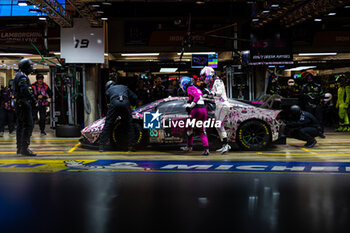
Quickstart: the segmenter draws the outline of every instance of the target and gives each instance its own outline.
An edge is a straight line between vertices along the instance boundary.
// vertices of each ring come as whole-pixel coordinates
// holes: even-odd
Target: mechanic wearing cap
[[[323,136],[322,132],[322,128],[319,122],[310,112],[302,111],[298,105],[294,105],[290,107],[290,113],[288,122],[286,123],[285,132],[286,136],[289,137],[298,139],[308,142],[303,146],[311,148],[317,143],[315,137],[319,136]]]
[[[137,100],[136,94],[130,90],[126,85],[119,84],[119,79],[115,79],[115,81],[111,80],[106,83],[106,96],[107,100],[110,104],[107,113],[103,130],[101,134],[99,147],[99,151],[102,152],[105,150],[105,146],[112,133],[113,127],[117,117],[120,116],[122,121],[122,125],[128,126],[128,147],[129,151],[135,151],[134,145],[135,143],[134,127],[132,119],[131,112],[130,104],[135,105]]]
[[[8,83],[8,87],[6,87],[2,90],[0,92],[1,99],[0,114],[0,137],[3,137],[4,133],[5,122],[7,118],[7,120],[9,132],[10,137],[15,135],[14,129],[15,129],[14,121],[15,117],[15,110],[13,84],[13,79],[10,79]]]
[[[36,82],[32,84],[32,87],[36,101],[36,105],[33,109],[33,117],[34,123],[37,118],[38,113],[38,111],[40,116],[39,125],[42,137],[46,135],[45,129],[46,113],[47,108],[49,104],[48,99],[51,98],[52,94],[51,90],[47,84],[43,81],[45,77],[41,74],[37,74],[36,77]]]
[[[29,59],[22,59],[18,64],[19,70],[14,79],[14,93],[16,101],[16,105],[15,108],[17,116],[17,127],[16,131],[17,151],[18,156],[21,154],[25,156],[37,156],[28,148],[30,144],[30,138],[32,134],[33,126],[32,108],[32,104],[36,102],[33,92],[32,87],[28,75],[33,72],[33,62]]]

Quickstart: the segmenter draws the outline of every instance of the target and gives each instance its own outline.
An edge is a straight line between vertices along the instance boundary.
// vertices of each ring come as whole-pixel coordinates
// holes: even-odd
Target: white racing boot
[[[180,150],[184,152],[191,152],[192,151],[192,147],[188,146],[184,146],[186,147],[180,147]]]
[[[229,144],[225,144],[220,150],[221,154],[223,154],[227,152],[231,149],[231,146]]]

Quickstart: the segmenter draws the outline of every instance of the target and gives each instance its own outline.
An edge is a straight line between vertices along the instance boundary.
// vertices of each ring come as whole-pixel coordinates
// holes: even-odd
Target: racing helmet
[[[205,83],[208,84],[209,84],[209,83],[213,77],[214,77],[215,73],[214,69],[211,67],[206,66],[203,68],[202,69],[200,73],[200,76],[203,78]]]
[[[290,108],[290,114],[293,119],[298,119],[300,117],[301,113],[301,108],[297,105],[292,105]]]
[[[182,90],[186,93],[187,93],[187,87],[192,84],[192,79],[190,78],[191,77],[185,76],[181,78],[180,81],[179,85]]]
[[[293,79],[288,79],[288,85],[289,87],[293,87],[295,84],[295,80]]]
[[[20,60],[18,64],[19,70],[20,70],[27,75],[28,75],[33,72],[33,64],[31,60],[26,58],[21,60]]]
[[[324,102],[328,102],[332,100],[332,94],[330,93],[325,93],[324,98]]]
[[[116,84],[113,80],[109,80],[105,85],[105,89],[106,91],[112,86]]]
[[[341,86],[345,86],[345,85],[347,82],[347,78],[344,74],[340,74],[336,79],[336,82],[340,84]]]

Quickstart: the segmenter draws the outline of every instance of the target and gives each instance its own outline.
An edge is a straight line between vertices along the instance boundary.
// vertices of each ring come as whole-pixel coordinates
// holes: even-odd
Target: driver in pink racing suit
[[[194,86],[191,77],[182,77],[180,81],[180,86],[185,93],[189,96],[189,104],[186,105],[186,109],[190,114],[191,119],[196,119],[196,121],[201,121],[203,122],[207,120],[207,111],[204,103],[202,91]],[[202,128],[197,128],[204,148],[203,155],[209,155],[209,144],[204,125]],[[182,150],[187,152],[192,151],[193,139],[193,134],[194,132],[192,128],[187,129],[187,146],[181,148]]]

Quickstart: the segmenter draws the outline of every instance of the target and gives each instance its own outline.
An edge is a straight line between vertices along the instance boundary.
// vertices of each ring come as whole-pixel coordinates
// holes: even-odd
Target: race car
[[[186,124],[181,122],[186,122],[190,117],[186,110],[185,105],[188,101],[188,97],[168,97],[145,105],[135,109],[132,113],[132,117],[135,124],[135,133],[137,146],[143,146],[155,144],[178,144],[186,142]],[[242,150],[261,150],[268,146],[270,143],[278,140],[282,123],[278,116],[281,110],[273,110],[256,107],[260,104],[248,102],[248,103],[233,99],[229,99],[230,107],[230,112],[223,123],[228,135],[228,142],[232,143],[236,142]],[[81,132],[83,137],[80,140],[83,147],[92,148],[97,148],[99,141],[99,137],[104,126],[105,118],[102,118],[85,127]],[[120,118],[117,118],[113,132],[110,138],[109,149],[122,149],[126,147],[127,143],[125,133],[128,129],[123,128]],[[215,104],[214,100],[205,98],[206,107],[208,111],[207,133],[210,145],[215,141],[219,141],[218,135],[215,126],[215,117],[214,119]],[[148,127],[154,125],[147,125],[145,116],[157,113],[159,117],[158,127]]]

